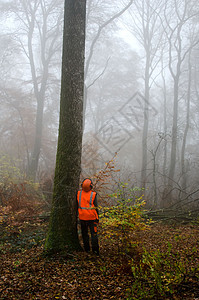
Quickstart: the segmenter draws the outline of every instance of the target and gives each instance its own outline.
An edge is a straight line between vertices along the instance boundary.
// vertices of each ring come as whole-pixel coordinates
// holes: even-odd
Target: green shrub
[[[135,191],[142,190],[137,188],[132,189],[128,189],[128,184],[122,184],[120,189],[115,193],[109,196],[110,197],[115,199],[115,205],[110,207],[106,207],[100,208],[101,213],[100,218],[102,225],[104,236],[107,238],[113,238],[114,242],[118,244],[118,251],[127,252],[133,246],[132,241],[132,233],[138,230],[145,230],[149,228],[149,227],[143,216],[143,209],[145,202],[143,199],[143,195],[139,197],[135,197]],[[128,193],[128,198],[125,197]]]
[[[191,283],[193,277],[199,278],[199,266],[190,267],[190,257],[185,255],[187,253],[172,253],[172,248],[170,243],[168,243],[168,248],[166,252],[162,253],[158,250],[151,253],[147,252],[145,248],[139,262],[132,260],[132,264],[131,268],[133,273],[134,281],[132,288],[131,295],[128,299],[162,299],[170,297],[174,294],[178,292],[182,284],[187,285]]]

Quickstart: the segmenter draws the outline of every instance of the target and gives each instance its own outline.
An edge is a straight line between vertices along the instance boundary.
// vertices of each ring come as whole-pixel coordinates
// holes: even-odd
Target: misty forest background
[[[156,208],[174,207],[198,210],[199,186],[199,137],[198,132],[199,112],[199,3],[195,0],[159,0],[117,1],[114,5],[112,0],[87,0],[87,6],[84,106],[84,134],[82,156],[82,177],[95,177],[108,161],[114,159],[115,168],[120,171],[111,173],[109,184],[99,193],[100,199],[116,191],[120,182],[128,182],[130,187],[139,187],[145,189],[145,198],[149,207]],[[8,180],[15,182],[30,180],[37,183],[45,196],[44,201],[49,209],[51,200],[58,132],[60,95],[64,0],[39,0],[29,1],[23,0],[7,1],[0,2],[0,22],[1,26],[0,45],[0,98],[1,104],[0,127],[0,170],[1,190],[5,189]]]

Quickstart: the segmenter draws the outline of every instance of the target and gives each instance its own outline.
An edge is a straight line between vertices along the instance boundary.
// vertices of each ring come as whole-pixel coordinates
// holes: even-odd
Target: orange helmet
[[[92,188],[92,180],[88,178],[84,179],[82,183],[82,187],[83,191],[87,192],[91,190]]]

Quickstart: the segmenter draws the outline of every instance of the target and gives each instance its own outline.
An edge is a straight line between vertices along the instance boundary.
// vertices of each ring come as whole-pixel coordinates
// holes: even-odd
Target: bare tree
[[[88,52],[86,56],[85,71],[85,80],[88,76],[89,70],[90,69],[92,60],[94,55],[94,51],[99,41],[102,34],[106,29],[112,23],[123,15],[130,7],[133,3],[133,0],[129,0],[129,2],[121,8],[115,14],[115,10],[112,16],[111,16],[106,20],[101,19],[101,23],[97,24],[97,28],[95,31],[95,35],[93,36],[92,37],[88,47]],[[87,96],[88,90],[104,73],[107,67],[109,58],[105,63],[104,67],[101,72],[98,71],[97,73],[88,84],[85,81],[85,87],[84,92],[85,90],[84,99],[84,124],[85,122],[85,115],[87,103]],[[95,3],[92,1],[88,1],[87,12],[87,24],[91,23],[90,24],[93,32],[93,28],[92,11],[94,6],[95,9]],[[104,10],[108,13],[110,13],[110,8],[111,8],[112,12],[112,0],[111,3],[111,7],[109,6],[109,11]],[[95,21],[96,19],[96,12],[95,15]]]
[[[26,63],[28,62],[30,68],[28,73],[26,68],[24,69],[24,73],[30,74],[30,79],[29,84],[32,82],[34,96],[37,104],[35,126],[35,130],[33,146],[31,153],[30,163],[28,167],[28,172],[31,178],[35,180],[41,150],[42,142],[43,119],[45,99],[49,81],[53,76],[51,72],[52,68],[52,63],[55,63],[56,53],[59,53],[61,49],[61,44],[59,40],[62,29],[62,18],[63,20],[62,5],[63,5],[61,0],[52,1],[52,0],[47,1],[41,0],[32,1],[26,0],[20,0],[16,1],[12,1],[8,2],[4,9],[11,13],[11,16],[15,16],[16,28],[13,28],[12,38],[17,42],[24,55],[24,59]],[[23,81],[28,81],[26,76]]]
[[[195,15],[194,11],[193,13],[194,2],[186,1],[176,0],[171,2],[166,2],[164,13],[164,17],[165,23],[164,30],[167,38],[169,50],[169,70],[172,77],[173,83],[173,109],[172,132],[171,151],[169,173],[169,186],[173,187],[173,183],[176,165],[176,153],[177,147],[178,133],[179,95],[180,82],[182,71],[183,64],[187,56],[191,50],[198,42],[197,38],[191,44],[186,40],[185,36],[187,26],[190,21]]]
[[[148,162],[147,157],[148,148],[147,144],[149,123],[150,95],[150,91],[155,79],[155,75],[154,74],[158,65],[160,61],[160,54],[158,57],[158,52],[160,48],[162,41],[162,33],[161,22],[159,16],[161,10],[163,5],[163,0],[155,1],[147,1],[142,0],[134,2],[134,6],[130,13],[132,24],[127,23],[127,27],[130,31],[136,38],[142,47],[144,51],[144,71],[143,75],[144,83],[144,95],[145,99],[143,111],[144,116],[144,120],[142,138],[142,155],[141,178],[141,183],[144,188],[146,184],[147,174],[147,166]]]

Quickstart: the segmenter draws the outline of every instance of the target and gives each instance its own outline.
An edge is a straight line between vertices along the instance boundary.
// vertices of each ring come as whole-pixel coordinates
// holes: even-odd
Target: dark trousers
[[[85,251],[88,252],[90,251],[89,237],[88,230],[89,227],[91,235],[91,240],[92,250],[93,252],[99,255],[99,247],[98,243],[97,228],[97,223],[95,220],[83,221],[85,220],[80,220],[82,236],[84,247]]]

